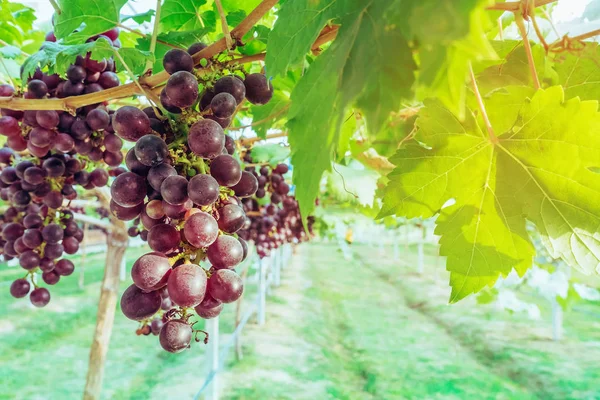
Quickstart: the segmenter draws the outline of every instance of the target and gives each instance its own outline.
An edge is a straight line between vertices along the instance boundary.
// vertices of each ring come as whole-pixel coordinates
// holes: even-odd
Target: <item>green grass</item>
[[[314,243],[304,246],[292,265],[282,271],[282,287],[273,289],[267,303],[267,324],[262,328],[250,323],[242,338],[244,357],[239,363],[230,355],[222,380],[225,390],[224,399],[599,399],[600,322],[586,314],[573,312],[565,315],[565,341],[552,343],[548,306],[540,302],[543,319],[531,322],[526,316],[498,311],[469,299],[452,306],[447,305],[449,290],[443,264],[435,255],[435,247],[426,247],[426,268],[423,277],[415,273],[416,253],[414,248],[402,249],[397,260],[389,247],[383,253],[364,245],[352,244],[353,260],[345,260],[335,245]],[[1,399],[80,399],[85,381],[90,346],[93,336],[104,254],[87,257],[84,290],[77,287],[79,260],[75,258],[76,272],[51,289],[52,301],[45,310],[29,307],[27,299],[14,300],[8,294],[8,286],[0,291],[0,359]],[[197,344],[189,351],[176,355],[165,353],[154,336],[140,337],[135,335],[136,323],[125,318],[117,311],[104,380],[103,399],[191,399],[202,384],[206,371],[203,344]],[[233,331],[235,306],[227,306],[221,320],[221,333]],[[13,279],[22,275],[19,269],[3,267],[0,275],[3,279]],[[126,255],[129,267],[144,249],[130,249]],[[245,307],[253,297],[257,288],[249,283],[245,297]],[[586,302],[585,311],[600,313],[599,306]]]
[[[543,308],[544,320],[532,322],[524,316],[495,311],[492,307],[475,305],[473,299],[451,306],[446,305],[449,291],[442,261],[434,272],[437,261],[432,247],[426,249],[427,267],[423,278],[415,273],[416,253],[414,248],[402,249],[401,260],[393,260],[391,248],[382,256],[376,249],[358,245],[352,246],[356,257],[346,262],[333,245],[313,244],[305,247],[305,258],[295,267],[302,268],[300,274],[311,283],[300,289],[302,299],[286,318],[271,322],[288,337],[301,338],[289,341],[288,347],[310,349],[307,354],[297,352],[287,358],[270,351],[253,352],[230,372],[237,385],[231,386],[225,397],[231,399],[271,398],[276,399],[323,398],[346,399],[592,399],[599,398],[600,367],[594,360],[600,359],[600,326],[577,314],[567,314],[565,323],[567,339],[560,343],[551,342],[548,310]],[[268,322],[266,332],[257,331],[254,345],[263,348],[260,335],[269,334]],[[263,370],[256,379],[250,378],[255,370]],[[245,377],[249,381],[240,382],[234,377]],[[275,346],[287,346],[283,340]]]

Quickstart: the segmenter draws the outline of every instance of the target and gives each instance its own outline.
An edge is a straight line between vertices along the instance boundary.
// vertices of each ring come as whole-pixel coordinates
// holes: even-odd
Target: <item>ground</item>
[[[442,261],[437,258],[433,246],[427,248],[426,268],[423,277],[415,273],[416,253],[414,248],[401,247],[397,260],[390,248],[379,249],[357,244],[351,246],[354,256],[349,260],[344,259],[336,244],[315,243],[301,246],[293,261],[282,273],[282,285],[272,290],[267,302],[267,323],[263,326],[250,323],[243,335],[243,360],[237,361],[231,353],[221,380],[224,399],[600,399],[600,364],[600,320],[595,316],[600,307],[586,304],[587,314],[572,312],[565,315],[565,339],[558,343],[552,341],[548,307],[541,303],[544,318],[534,321],[521,314],[509,314],[468,299],[456,305],[446,305],[449,291]],[[46,309],[33,309],[25,299],[17,300],[9,298],[7,286],[0,288],[0,380],[2,384],[0,399],[76,399],[82,394],[95,320],[103,254],[87,257],[84,289],[77,287],[78,272],[60,282],[52,291],[53,299]],[[102,399],[192,399],[202,384],[206,370],[203,345],[199,344],[181,355],[167,354],[161,350],[155,337],[137,337],[134,333],[137,323],[125,319],[118,310],[109,353]],[[228,306],[222,319],[221,332],[232,332],[235,306]],[[1,267],[0,282],[16,277],[21,271]],[[244,308],[253,297],[254,284],[248,281]],[[128,251],[129,267],[145,249]]]

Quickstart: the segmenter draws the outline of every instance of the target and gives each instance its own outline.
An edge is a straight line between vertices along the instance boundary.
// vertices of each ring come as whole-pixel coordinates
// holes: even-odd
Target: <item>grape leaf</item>
[[[263,122],[252,126],[258,136],[264,139],[267,134],[267,130],[273,127],[272,123],[268,122],[276,118],[279,119],[284,115],[286,107],[289,107],[289,98],[279,90],[275,90],[272,98],[266,105],[255,105],[251,106],[250,110],[253,116],[253,123]]]
[[[525,228],[526,219],[535,224],[550,254],[587,273],[600,272],[600,176],[590,170],[600,164],[600,115],[597,110],[597,103],[576,98],[565,101],[561,86],[538,91],[530,98],[522,97],[530,95],[523,89],[509,89],[492,93],[489,99],[502,107],[513,102],[519,103],[509,113],[512,123],[498,113],[491,119],[492,127],[496,126],[497,141],[490,139],[481,118],[472,110],[460,121],[437,101],[427,101],[417,121],[418,129],[416,139],[425,145],[413,143],[399,150],[391,160],[397,168],[388,176],[390,180],[379,217],[395,214],[408,217],[433,216],[441,209],[437,222],[436,234],[440,235],[441,254],[447,256],[447,268],[451,273],[450,283],[452,287],[451,303],[494,283],[500,274],[507,275],[513,268],[521,275],[531,266],[534,249]],[[455,200],[453,205],[442,208],[449,199]]]
[[[216,14],[212,11],[208,11],[200,12],[200,7],[204,6],[207,2],[206,0],[165,0],[161,10],[160,25],[163,31],[191,31],[208,29],[210,32],[214,31],[216,24]]]
[[[496,54],[485,35],[485,29],[490,23],[486,11],[482,6],[468,13],[462,12],[462,17],[471,16],[464,21],[466,26],[472,26],[468,35],[457,40],[449,41],[433,42],[428,44],[427,40],[428,36],[419,36],[427,45],[420,51],[420,63],[419,84],[421,88],[421,97],[437,97],[461,119],[464,115],[465,110],[466,88],[465,81],[467,76],[469,62],[475,60],[496,58]],[[427,25],[423,24],[423,29],[416,31],[422,34],[428,33]],[[438,9],[438,13],[444,13],[450,5],[446,1],[446,7]],[[450,29],[451,33],[458,34],[463,29],[453,30],[453,23]],[[434,28],[432,38],[436,38],[440,35]],[[463,10],[460,6],[454,10]],[[474,3],[468,0],[464,3]],[[433,25],[439,25],[436,21]],[[448,39],[453,38],[450,34]]]
[[[555,63],[555,68],[559,77],[559,81],[564,87],[566,96],[571,97],[579,96],[582,100],[597,100],[600,96],[600,70],[598,67],[598,57],[600,53],[600,48],[597,43],[591,43],[587,42],[583,50],[575,54],[566,54],[563,61]]]
[[[241,10],[237,10],[235,11],[227,12],[226,19],[228,26],[236,26],[240,23],[245,19],[247,15],[245,11]]]
[[[132,15],[124,16],[122,18],[122,22],[124,22],[130,19],[141,25],[142,24],[146,22],[150,22],[154,16],[155,14],[155,10],[151,9],[143,13],[140,13]]]
[[[67,69],[75,60],[78,55],[85,56],[89,51],[91,59],[100,60],[113,56],[117,51],[134,74],[141,75],[144,71],[146,61],[154,56],[151,53],[132,48],[123,48],[117,49],[113,47],[105,40],[100,39],[96,41],[75,45],[69,45],[53,42],[45,42],[38,52],[31,55],[23,64],[22,79],[25,80],[34,73],[37,67],[43,68],[48,67],[50,73],[57,73],[61,74],[65,73]],[[119,60],[115,59],[118,70],[125,70]]]
[[[285,147],[278,144],[267,144],[263,145],[259,145],[252,147],[251,153],[253,162],[258,163],[264,163],[266,162],[273,166],[274,166],[288,158],[290,154],[290,150],[289,147]]]
[[[262,0],[246,0],[242,1],[236,0],[221,0],[222,5],[224,10],[228,12],[239,10],[244,11],[246,14],[251,12]]]
[[[372,99],[381,103],[367,108],[372,114],[386,114],[399,105],[399,98],[408,94],[413,81],[411,71],[399,80],[398,69],[390,68],[390,58],[395,62],[413,58],[410,49],[398,34],[399,28],[386,19],[385,13],[394,2],[374,0],[366,3],[350,1],[351,5],[345,4],[345,14],[338,20],[341,24],[337,38],[329,48],[315,60],[292,92],[292,103],[289,115],[289,140],[292,147],[292,162],[296,168],[294,176],[297,197],[304,218],[312,212],[322,173],[330,167],[330,163],[339,141],[340,127],[344,120],[345,109],[356,99]],[[394,55],[383,49],[394,41]],[[400,93],[391,94],[389,88]]]
[[[55,20],[54,33],[58,39],[62,39],[67,43],[82,43],[92,36],[96,35],[109,30],[117,26],[120,20],[120,10],[128,0],[58,0],[58,5],[61,11],[60,15],[56,13]]]
[[[16,58],[17,57],[22,54],[21,50],[17,47],[9,45],[8,46],[4,46],[0,47],[0,54],[3,58],[12,59]]]
[[[289,67],[300,62],[309,50],[324,26],[332,19],[344,14],[346,8],[350,2],[342,0],[295,0],[286,2],[280,9],[267,45],[267,52],[265,62],[265,69],[269,76],[283,75]]]
[[[32,25],[36,18],[33,9],[20,3],[15,3],[6,1],[2,1],[0,4],[0,37],[7,43],[20,46],[27,39],[27,35],[32,33]]]

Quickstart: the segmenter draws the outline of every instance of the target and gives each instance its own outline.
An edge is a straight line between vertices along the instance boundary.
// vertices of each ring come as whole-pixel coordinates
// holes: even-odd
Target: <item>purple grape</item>
[[[36,307],[40,307],[40,308],[45,306],[49,303],[50,299],[50,295],[49,291],[45,288],[35,288],[30,294],[30,300],[32,304]]]
[[[244,210],[240,207],[236,205],[232,204],[228,204],[218,209],[218,213],[219,217],[218,221],[218,225],[221,230],[227,233],[234,233],[241,229],[244,224],[246,217]]]
[[[246,91],[245,95],[249,102],[253,104],[260,104],[260,105],[268,103],[271,99],[273,95],[273,87],[264,74],[256,73],[246,75],[246,79],[244,80],[244,84]]]
[[[197,122],[190,128],[188,136],[188,144],[193,153],[201,157],[211,159],[216,157],[222,153],[225,143],[225,136],[221,127],[217,122],[208,119],[204,119]]]
[[[239,162],[229,155],[225,154],[226,155],[220,155],[212,160],[210,166],[210,172],[220,185],[230,187],[234,186],[240,181],[242,174],[241,168]]]
[[[216,220],[210,215],[204,212],[197,212],[189,217],[186,221],[184,227],[184,235],[187,241],[193,246],[197,248],[202,248],[210,246],[217,239],[219,232],[219,228]]]
[[[120,108],[119,108],[113,116],[112,125],[116,134],[122,138],[122,139],[135,142],[143,136],[147,134],[151,133],[150,121],[146,114],[139,109],[132,106],[125,106]]]
[[[169,153],[166,142],[158,136],[150,135],[145,135],[136,142],[134,149],[136,157],[141,163],[147,166],[155,166],[163,163],[168,157]]]
[[[121,310],[126,317],[130,319],[140,321],[148,318],[155,314],[160,309],[161,301],[161,297],[157,291],[148,292],[144,292],[132,283],[124,292],[121,298]]]
[[[206,292],[207,277],[205,271],[199,266],[191,264],[184,264],[173,269],[168,279],[167,288],[170,299],[176,304],[182,307],[193,307],[199,304],[203,299]]]
[[[173,74],[179,71],[186,71],[190,72],[193,70],[194,64],[193,60],[190,54],[182,50],[178,49],[171,49],[164,55],[163,60],[163,67],[169,74]]]
[[[243,292],[243,282],[240,276],[232,270],[225,269],[221,269],[214,272],[209,280],[207,285],[209,294],[215,299],[225,303],[230,303],[235,301],[240,298]]]
[[[171,272],[171,267],[168,258],[161,253],[153,252],[141,256],[134,264],[131,271],[131,274],[134,284],[141,289],[145,291],[151,291],[159,289],[165,286]]]
[[[214,90],[215,94],[222,93],[230,93],[235,99],[237,105],[241,104],[244,99],[246,95],[246,89],[241,79],[233,75],[229,75],[221,78],[215,83]]]
[[[236,100],[231,94],[224,92],[215,95],[211,101],[210,106],[214,116],[223,119],[231,117],[234,113],[236,109],[237,105]]]
[[[151,249],[160,253],[169,254],[177,250],[180,243],[180,234],[175,227],[167,224],[160,224],[153,227],[148,234],[148,243]]]
[[[166,177],[161,185],[160,190],[163,200],[170,204],[176,205],[180,205],[185,203],[188,199],[187,186],[188,188],[188,182],[186,178],[178,175],[174,175]]]
[[[160,331],[159,338],[160,343],[164,350],[173,353],[180,353],[189,347],[192,339],[193,330],[191,326],[184,321],[179,319],[175,320],[170,320],[165,323]]]
[[[171,75],[167,82],[165,89],[165,94],[173,103],[176,107],[183,108],[189,107],[195,103],[198,97],[198,82],[194,75],[186,71],[179,71]]]
[[[133,207],[143,202],[143,201],[146,196],[146,182],[144,178],[132,172],[127,172],[116,177],[111,186],[111,196],[116,203],[123,207]]]
[[[236,238],[226,235],[220,235],[213,244],[208,247],[207,254],[208,259],[214,267],[218,269],[231,268],[235,266],[241,262],[243,257],[243,249],[241,244]]]
[[[173,166],[164,163],[151,168],[150,169],[147,174],[147,178],[148,182],[153,189],[160,191],[163,181],[168,177],[178,175],[176,170]]]
[[[207,206],[213,204],[219,198],[220,190],[219,184],[212,176],[204,174],[200,174],[190,178],[188,185],[188,196],[194,203],[200,206]]]
[[[21,278],[16,280],[11,284],[10,289],[10,293],[13,297],[18,298],[22,298],[26,296],[29,292],[30,290],[30,283],[25,279]]]

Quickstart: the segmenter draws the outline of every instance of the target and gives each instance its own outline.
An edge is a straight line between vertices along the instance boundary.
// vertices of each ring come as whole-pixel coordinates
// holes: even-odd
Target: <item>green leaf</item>
[[[420,97],[434,97],[440,99],[442,103],[462,119],[465,112],[466,86],[465,82],[467,77],[469,62],[484,59],[490,59],[497,58],[494,50],[488,41],[485,34],[486,29],[491,23],[483,7],[488,1],[478,1],[481,5],[477,8],[473,9],[475,1],[464,0],[466,9],[472,9],[470,13],[463,12],[459,14],[463,19],[464,26],[470,26],[470,30],[467,36],[457,40],[447,40],[440,42],[432,42],[423,48],[420,54],[421,65],[420,63],[419,84],[421,86]],[[450,6],[446,0],[447,7],[440,7],[435,15],[444,14]],[[455,35],[462,32],[462,28],[449,29]],[[422,34],[427,32],[426,24],[422,24],[424,29],[416,31]],[[455,10],[463,10],[462,5]],[[439,26],[437,22],[431,24]],[[438,37],[437,33],[431,37]],[[464,20],[465,15],[470,17]],[[448,39],[452,38],[451,34]]]
[[[62,39],[67,43],[83,43],[90,37],[101,33],[116,27],[120,20],[120,10],[128,0],[58,0],[58,5],[61,9],[61,13],[55,16],[55,24],[54,31],[57,38]]]
[[[356,8],[355,2],[344,0],[295,0],[286,2],[278,12],[278,16],[268,42],[265,63],[267,73],[271,76],[283,75],[289,67],[299,63],[308,52],[324,26],[332,19],[344,14],[346,9]]]
[[[10,46],[6,46],[0,47],[0,53],[3,58],[13,59],[17,57],[22,54],[21,50],[17,47],[9,45]]]
[[[533,79],[529,67],[527,56],[523,45],[516,41],[505,41],[503,42],[493,42],[494,48],[501,59],[500,59],[477,75],[477,80],[481,94],[486,94],[498,88],[514,85],[533,86]],[[532,51],[538,74],[541,75],[545,68],[545,53],[543,47],[534,45]]]
[[[203,6],[208,2],[205,0],[166,0],[162,6],[161,11],[160,25],[163,31],[194,31],[207,29],[211,32],[214,31],[216,24],[216,14],[212,11],[207,11],[201,12],[199,8]]]
[[[234,27],[236,26],[245,19],[247,15],[245,11],[241,10],[236,10],[238,11],[228,12],[226,16],[226,20],[229,26],[233,26]]]
[[[255,125],[253,128],[257,135],[262,138],[266,138],[268,129],[273,128],[272,120],[281,118],[284,114],[287,107],[289,107],[290,100],[284,93],[278,90],[274,90],[273,98],[265,105],[252,105],[250,109],[253,116],[253,122],[255,123],[261,121],[265,122]]]
[[[290,150],[289,147],[285,147],[278,144],[267,144],[263,145],[259,145],[252,147],[251,153],[253,162],[258,163],[264,163],[266,162],[273,166],[274,166],[288,158],[290,154]]]
[[[10,45],[21,46],[29,39],[29,36],[34,35],[33,24],[36,18],[33,9],[20,3],[14,3],[4,0],[0,2],[0,38],[1,38]]]
[[[574,54],[566,53],[562,62],[555,63],[555,68],[559,77],[559,81],[563,86],[565,90],[565,96],[569,98],[577,96],[584,100],[597,100],[600,96],[600,68],[598,68],[597,60],[600,53],[600,48],[597,43],[592,43],[586,42],[585,48],[581,51]]]
[[[586,272],[600,272],[600,237],[597,228],[600,224],[600,176],[590,170],[600,164],[600,115],[597,110],[597,102],[583,101],[577,98],[565,101],[561,86],[535,92],[531,98],[518,98],[517,92],[526,97],[526,90],[509,88],[504,92],[494,92],[485,103],[505,104],[515,101],[520,105],[509,111],[512,125],[497,113],[491,123],[498,137],[497,142],[490,140],[484,124],[475,110],[469,110],[464,121],[457,120],[451,112],[436,101],[427,101],[417,122],[419,129],[416,139],[424,146],[413,143],[400,150],[391,160],[397,167],[388,177],[390,181],[379,217],[394,214],[408,217],[433,216],[441,209],[437,222],[436,234],[440,235],[440,254],[446,256],[452,290],[451,303],[494,283],[499,275],[507,275],[513,268],[521,275],[530,267],[535,250],[525,229],[526,219],[535,224],[550,255]],[[454,201],[453,205],[442,208],[449,199]],[[495,96],[505,96],[504,101],[496,100]]]
[[[240,10],[248,14],[253,10],[260,4],[261,0],[246,0],[242,1],[236,0],[221,0],[223,8],[226,12],[230,12]]]
[[[395,44],[395,53],[392,57],[384,48],[394,39],[399,39],[397,28],[387,20],[385,14],[392,3],[383,0],[364,2],[348,0],[341,5],[346,12],[339,21],[341,25],[337,38],[329,48],[315,60],[292,92],[292,103],[288,125],[290,131],[289,140],[292,147],[292,162],[296,168],[294,176],[297,197],[304,219],[313,209],[322,173],[330,167],[330,163],[339,141],[340,128],[343,123],[347,106],[357,99],[373,99],[381,102],[381,106],[373,106],[370,110],[380,107],[388,112],[398,107],[400,97],[410,92],[412,70],[399,79],[397,68],[388,72],[390,56],[394,61],[411,59],[410,48],[401,42]],[[399,90],[400,94],[391,94],[384,86]]]
[[[124,22],[130,19],[134,20],[137,23],[141,25],[142,24],[151,21],[155,14],[155,10],[151,9],[143,13],[134,14],[134,15],[123,16],[122,21],[123,22]]]

